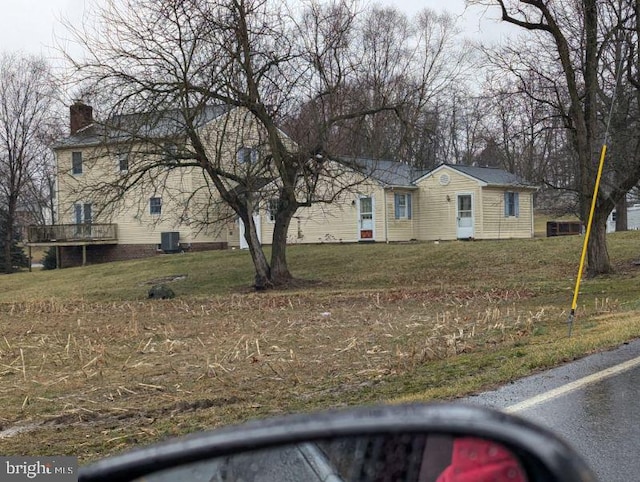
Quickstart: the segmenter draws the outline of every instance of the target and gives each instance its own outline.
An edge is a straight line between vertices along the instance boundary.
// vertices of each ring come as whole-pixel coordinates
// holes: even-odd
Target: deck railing
[[[64,242],[101,241],[117,240],[117,224],[99,224],[85,223],[83,224],[36,225],[28,226],[28,243]]]

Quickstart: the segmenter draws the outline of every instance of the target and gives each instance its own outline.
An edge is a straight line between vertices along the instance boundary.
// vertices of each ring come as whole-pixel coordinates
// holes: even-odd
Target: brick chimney
[[[70,114],[70,134],[72,135],[81,129],[85,128],[93,123],[93,108],[85,104],[80,100],[76,100],[69,108]]]

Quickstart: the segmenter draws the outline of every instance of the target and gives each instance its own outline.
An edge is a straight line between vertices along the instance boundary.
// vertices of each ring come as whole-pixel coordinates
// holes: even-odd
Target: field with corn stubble
[[[284,290],[258,294],[248,290],[252,271],[248,252],[230,251],[164,256],[152,259],[47,272],[41,271],[0,277],[0,454],[78,455],[83,462],[171,436],[268,415],[356,404],[457,398],[640,336],[640,293],[639,287],[640,232],[612,234],[609,249],[618,273],[594,280],[584,280],[573,337],[567,338],[566,323],[581,245],[579,237],[505,241],[290,247],[291,270],[301,281]],[[164,281],[178,294],[174,300],[154,301],[145,299],[150,284]]]

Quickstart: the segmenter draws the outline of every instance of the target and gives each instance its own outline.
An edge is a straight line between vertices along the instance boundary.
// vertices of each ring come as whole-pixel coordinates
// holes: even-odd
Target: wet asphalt
[[[592,468],[602,482],[631,481],[640,481],[640,364],[632,368],[521,410],[513,411],[518,415],[548,428],[570,443]],[[561,387],[590,375],[640,357],[640,340],[623,345],[615,350],[599,353],[555,369],[528,377],[495,390],[465,399],[464,402],[508,410],[516,405],[533,397]]]

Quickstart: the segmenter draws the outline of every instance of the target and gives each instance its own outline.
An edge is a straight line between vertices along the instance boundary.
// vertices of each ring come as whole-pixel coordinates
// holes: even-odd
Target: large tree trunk
[[[628,231],[628,226],[627,205],[626,196],[623,196],[616,204],[616,228],[615,226],[616,231]]]
[[[598,41],[597,37],[598,15],[596,0],[583,0],[584,17],[585,25],[585,64],[583,68],[585,94],[583,100],[583,116],[586,129],[583,139],[579,133],[578,141],[582,143],[581,148],[578,149],[582,183],[581,190],[584,195],[585,202],[583,206],[583,220],[587,221],[594,195],[586,195],[594,191],[597,174],[597,164],[594,165],[594,159],[598,160],[601,154],[597,150],[595,140],[598,132],[597,125],[598,57]],[[588,276],[592,277],[610,272],[611,268],[606,243],[606,218],[601,215],[596,206],[587,251]],[[577,109],[579,104],[574,105]]]
[[[270,267],[259,240],[255,223],[252,216],[246,215],[242,216],[245,227],[245,238],[251,255],[255,270],[255,282],[254,286],[256,290],[264,290],[272,287],[271,275],[271,271]]]
[[[287,236],[291,220],[295,211],[287,210],[283,212],[279,212],[275,222],[272,245],[271,268],[272,280],[275,285],[283,284],[292,279],[292,277],[288,267],[286,255],[287,240]]]
[[[613,269],[611,265],[606,242],[606,216],[598,216],[596,212],[594,216],[590,237],[587,249],[587,277],[594,277],[598,275],[612,273]]]

